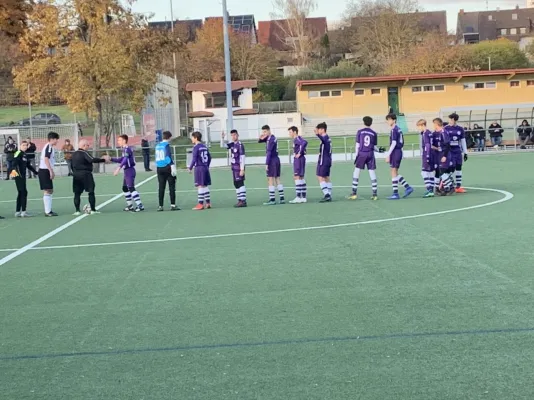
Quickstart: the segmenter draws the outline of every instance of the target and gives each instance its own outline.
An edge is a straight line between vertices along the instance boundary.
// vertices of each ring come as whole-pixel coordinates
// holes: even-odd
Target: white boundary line
[[[277,230],[242,232],[210,235],[181,237],[158,239],[150,239],[130,241],[95,243],[91,243],[72,245],[64,245],[35,247],[44,240],[23,251],[32,250],[51,250],[90,247],[98,247],[124,245],[170,242],[209,239],[262,235],[303,231],[330,229],[363,225],[375,224],[420,218],[447,214],[487,207],[505,202],[510,200],[515,196],[511,193],[503,190],[488,188],[484,188],[466,187],[466,189],[499,193],[505,196],[500,199],[487,203],[455,209],[398,217],[374,220],[329,225],[282,229]],[[0,249],[1,253],[9,250]]]
[[[87,214],[83,214],[77,217],[61,226],[44,235],[32,242],[19,249],[8,255],[0,259],[0,267],[15,258],[33,249],[40,244],[82,220],[88,216]],[[101,204],[97,206],[97,210],[99,210],[122,197],[124,197],[122,193],[116,195],[112,198]],[[136,185],[136,187],[139,187],[150,181],[158,175],[153,175]]]

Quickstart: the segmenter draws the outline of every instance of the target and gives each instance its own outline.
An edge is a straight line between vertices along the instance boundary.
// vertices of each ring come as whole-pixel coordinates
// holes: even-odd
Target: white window
[[[485,87],[485,83],[475,83],[475,89],[484,89]]]
[[[330,91],[326,90],[327,91],[320,91],[320,97],[330,97]]]
[[[324,90],[320,91],[309,91],[308,94],[308,98],[316,98],[335,97],[341,97],[342,95],[342,91],[340,90]]]
[[[435,85],[434,88],[435,91],[444,91],[445,89],[445,85]]]
[[[520,81],[516,81],[518,80],[514,81],[510,81],[510,87],[520,87]]]
[[[492,21],[493,20],[493,16],[491,15],[489,15],[488,18],[489,21]]]
[[[412,88],[412,92],[414,93],[418,93],[422,91],[422,87],[420,86],[413,86]]]
[[[473,83],[468,83],[463,85],[464,90],[470,90],[475,89],[475,84]]]
[[[512,20],[517,20],[518,18],[518,14],[512,14]]]
[[[510,34],[512,35],[516,35],[517,33],[517,29],[515,28],[511,28],[510,30]]]
[[[425,92],[429,92],[434,91],[434,86],[430,85],[425,85],[427,86],[423,86],[423,91]]]
[[[357,96],[361,96],[365,95],[365,90],[363,89],[356,89],[355,91],[355,95]]]
[[[506,36],[507,34],[507,29],[501,29],[500,32],[501,36]]]
[[[486,82],[486,89],[495,89],[497,87],[496,82]]]
[[[442,85],[431,85],[417,86],[413,86],[412,89],[412,93],[431,92],[440,91],[444,91],[445,89],[445,85],[440,84]]]
[[[317,91],[309,91],[308,93],[308,97],[311,98],[315,98],[319,97],[319,92]]]
[[[381,89],[379,88],[375,88],[371,89],[371,94],[374,95],[380,95],[381,93]]]
[[[520,29],[520,33],[522,34],[526,34],[527,32],[527,28],[523,27],[521,28]]]
[[[464,90],[483,89],[494,89],[497,87],[496,82],[477,82],[475,83],[467,83],[463,85],[464,89]]]
[[[342,93],[342,91],[340,90],[333,90],[330,92],[332,97],[340,97]]]

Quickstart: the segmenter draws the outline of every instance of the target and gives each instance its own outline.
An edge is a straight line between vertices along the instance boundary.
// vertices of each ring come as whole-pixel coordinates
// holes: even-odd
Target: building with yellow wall
[[[534,68],[526,69],[462,72],[422,75],[387,76],[331,79],[297,81],[297,101],[299,110],[305,118],[336,118],[386,114],[391,107],[395,113],[412,114],[433,113],[438,114],[440,109],[448,107],[460,107],[528,103],[534,102]]]

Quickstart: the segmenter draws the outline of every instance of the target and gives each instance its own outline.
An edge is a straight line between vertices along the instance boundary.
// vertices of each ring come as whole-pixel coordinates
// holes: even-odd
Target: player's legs
[[[88,194],[88,199],[91,210],[91,213],[98,213],[96,209],[96,204],[95,185],[96,187],[94,180],[92,172],[85,175],[84,184],[84,188],[83,188]]]
[[[130,192],[126,183],[126,180],[123,180],[123,184],[122,189],[123,193],[126,203],[126,209],[125,207],[124,211],[131,211],[133,210],[132,201],[132,196]]]
[[[15,180],[17,191],[16,207],[16,211],[15,215],[16,217],[20,217],[22,211],[26,211],[26,205],[22,203],[27,200],[27,192],[25,183],[25,179],[19,176],[19,177],[14,178]],[[24,193],[26,190],[26,196]]]
[[[164,200],[166,188],[168,180],[167,171],[163,168],[158,168],[157,170],[158,186],[158,193],[159,209],[163,210]]]
[[[275,204],[275,199],[276,199],[275,195],[276,193],[275,182],[275,178],[273,177],[268,177],[268,186],[269,198],[268,202],[264,203],[267,205]]]
[[[167,177],[168,184],[169,188],[169,193],[171,208],[171,210],[177,210],[176,203],[176,182],[177,178],[173,176],[172,177],[172,173],[169,173]]]
[[[359,183],[359,176],[360,178],[361,169],[357,167],[356,166],[353,173],[352,186],[352,192],[350,196],[349,195],[349,199],[354,200],[358,199],[357,198],[357,194]]]
[[[197,185],[197,199],[198,203],[196,207],[193,208],[193,210],[202,210],[204,209],[205,197],[205,191],[206,187],[205,186]]]
[[[462,168],[463,166],[461,162],[456,164],[455,172],[456,190],[455,188],[456,193],[465,193],[465,189],[462,187],[463,173]]]
[[[331,196],[332,194],[332,190],[333,186],[330,177],[329,173],[328,175],[324,177],[325,179],[326,187],[327,185],[328,195]]]
[[[398,168],[392,167],[391,168],[392,192],[393,192],[392,196],[388,199],[399,199],[398,183]]]
[[[52,180],[48,169],[39,169],[38,174],[40,185],[40,187],[43,192],[43,200],[45,215],[48,216],[58,216],[52,210],[53,181]]]
[[[234,186],[236,190],[237,202],[237,204],[233,207],[239,208],[246,207],[247,205],[245,184],[243,179],[239,179],[234,180]]]
[[[372,200],[377,200],[378,198],[377,194],[378,190],[378,186],[377,179],[376,170],[374,169],[369,169],[369,174],[371,182],[372,190]]]

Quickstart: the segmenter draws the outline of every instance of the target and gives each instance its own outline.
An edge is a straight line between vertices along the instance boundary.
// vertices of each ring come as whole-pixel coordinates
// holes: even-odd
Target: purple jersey
[[[400,151],[403,147],[404,142],[402,130],[396,125],[392,128],[392,129],[390,133],[390,147],[393,141],[397,142],[396,143],[395,149]]]
[[[308,143],[305,139],[300,136],[297,136],[294,140],[294,153],[295,155],[299,154],[302,157],[306,155],[307,147]]]
[[[450,141],[450,151],[453,153],[463,153],[462,146],[462,139],[465,139],[465,132],[463,128],[457,125],[453,126],[448,124],[444,129],[448,136]]]
[[[321,142],[319,150],[318,166],[332,166],[332,151],[331,140],[328,135],[323,135],[317,134],[317,136]],[[328,174],[323,176],[329,176]]]
[[[228,147],[230,151],[231,168],[238,171],[245,168],[245,149],[243,144],[239,141],[237,142],[228,143]]]
[[[431,131],[427,129],[423,132],[421,132],[421,152],[422,158],[427,160],[431,157],[433,135]],[[441,146],[437,146],[435,147],[439,147]]]
[[[122,156],[118,158],[113,158],[111,159],[112,161],[120,164],[120,168],[129,169],[134,167],[135,166],[135,162],[134,153],[132,148],[128,146],[124,146],[123,149]]]
[[[269,166],[270,165],[275,163],[279,159],[278,152],[277,144],[277,140],[275,136],[271,134],[267,137],[259,140],[259,143],[266,143],[266,160],[265,164]]]
[[[193,149],[192,156],[192,160],[189,168],[191,171],[194,167],[199,168],[203,168],[208,169],[211,163],[211,156],[205,144],[201,143],[197,143]]]
[[[358,131],[356,138],[356,143],[359,144],[359,152],[374,152],[375,148],[377,145],[377,133],[370,128],[365,128]]]

